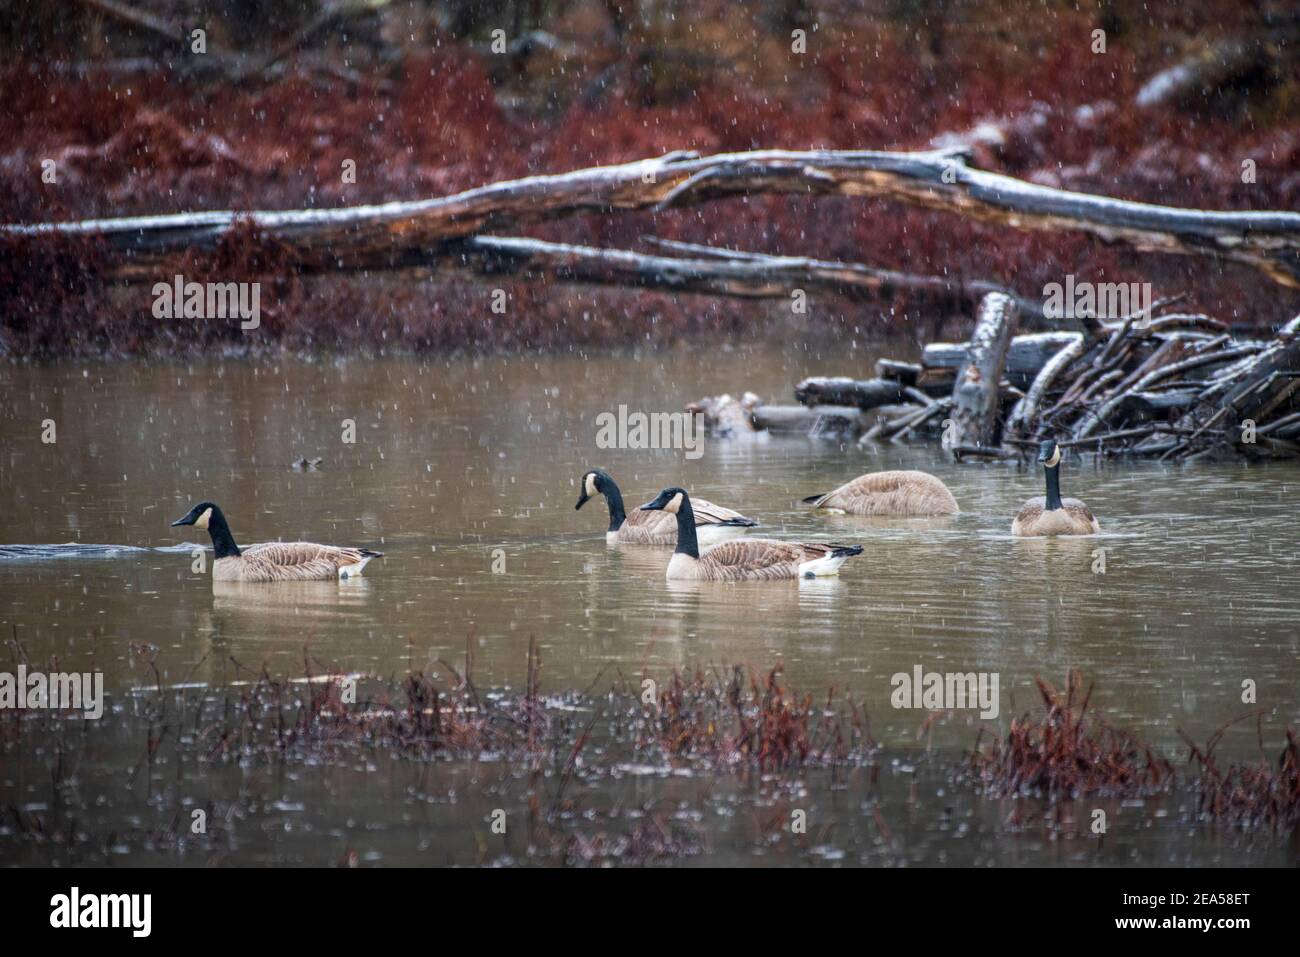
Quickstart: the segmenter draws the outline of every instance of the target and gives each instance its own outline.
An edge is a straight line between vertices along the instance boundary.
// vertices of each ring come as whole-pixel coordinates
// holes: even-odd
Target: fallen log
[[[771,150],[700,156],[686,151],[629,163],[495,183],[440,198],[331,209],[238,212],[218,211],[68,222],[0,226],[0,232],[18,236],[96,237],[101,240],[109,274],[147,280],[174,254],[189,251],[212,251],[235,232],[276,246],[279,253],[302,272],[351,268],[396,268],[414,258],[422,259],[441,244],[488,231],[583,213],[666,209],[732,197],[779,193],[886,198],[1020,229],[1080,231],[1143,251],[1207,257],[1248,264],[1282,285],[1300,287],[1300,214],[1292,212],[1223,212],[1176,208],[1053,189],[966,166],[964,151],[951,149],[916,152]]]
[[[950,451],[960,446],[991,447],[998,442],[999,385],[1018,318],[1015,302],[1007,296],[995,293],[986,296],[980,305],[973,334],[967,348],[968,359],[958,373],[952,396],[952,424],[944,431],[943,446]]]
[[[896,381],[906,386],[916,386],[924,368],[919,364],[887,359],[881,359],[876,361],[876,377]]]
[[[867,421],[861,409],[849,406],[824,405],[811,408],[802,405],[790,406],[760,405],[753,410],[753,421],[756,429],[782,433],[800,433],[812,435],[834,435],[857,436],[867,427]]]
[[[886,379],[856,380],[845,377],[814,377],[803,380],[795,386],[795,399],[804,406],[838,405],[854,407],[865,410],[905,401],[904,386],[901,382]]]
[[[761,432],[796,433],[811,435],[859,435],[868,425],[868,417],[862,410],[851,406],[820,406],[813,408],[802,406],[761,405],[755,393],[745,392],[739,400],[728,394],[703,398],[689,403],[685,407],[686,411],[703,416],[705,426],[714,437],[731,439],[751,437]]]
[[[517,237],[477,236],[409,257],[402,266],[427,264],[466,271],[480,277],[506,276],[530,280],[552,280],[577,284],[627,286],[677,293],[692,293],[750,299],[789,299],[797,288],[806,292],[821,290],[856,301],[905,291],[934,303],[959,307],[1001,287],[984,281],[962,283],[943,277],[915,275],[854,263],[752,253],[684,243],[657,243],[669,249],[692,254],[690,259],[557,243]],[[1031,314],[1041,316],[1041,309],[1030,303]]]
[[[1011,341],[1006,359],[1005,374],[1009,382],[1020,388],[1029,388],[1038,374],[1048,361],[1063,348],[1081,339],[1077,333],[1067,332],[1049,332],[1015,336]],[[969,345],[964,343],[932,343],[924,347],[921,363],[924,369],[959,369],[969,360]]]

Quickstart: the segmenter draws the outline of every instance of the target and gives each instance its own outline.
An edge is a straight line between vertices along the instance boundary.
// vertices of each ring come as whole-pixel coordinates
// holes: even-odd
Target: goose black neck
[[[608,505],[610,522],[608,531],[615,532],[619,530],[626,520],[625,506],[620,490],[615,482],[611,479],[606,478],[603,491]]]
[[[219,508],[214,506],[211,511],[208,523],[208,530],[213,543],[215,558],[235,557],[241,554],[240,550],[234,540],[223,514]]]
[[[1046,489],[1045,510],[1056,510],[1062,508],[1062,502],[1059,485],[1059,465],[1045,467],[1046,479]]]
[[[682,500],[677,513],[677,541],[675,552],[699,559],[698,545],[693,510],[688,496],[683,492]]]

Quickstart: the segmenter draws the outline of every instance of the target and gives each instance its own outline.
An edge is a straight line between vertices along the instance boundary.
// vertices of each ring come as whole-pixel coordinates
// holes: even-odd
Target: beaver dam
[[[858,436],[863,443],[902,439],[914,434],[938,437],[954,457],[1018,458],[1048,437],[1078,451],[1190,461],[1211,457],[1294,458],[1300,448],[1300,315],[1267,340],[1230,336],[1227,325],[1208,316],[1167,311],[1160,303],[1147,315],[1131,315],[1113,324],[1082,316],[1082,331],[1015,335],[1018,307],[1010,297],[993,293],[983,300],[970,342],[927,344],[919,363],[880,359],[873,379],[813,377],[794,386],[797,407],[761,405],[754,394],[713,396],[688,404],[687,410],[702,413],[715,434],[727,436],[770,430]]]
[[[1265,846],[1287,837],[1300,821],[1300,753],[1290,728],[1280,758],[1220,768],[1212,758],[1222,730],[1204,746],[1190,745],[1200,773],[1181,775],[1170,760],[1103,720],[1075,672],[1062,693],[1041,680],[1042,713],[1016,717],[1004,734],[981,731],[967,757],[904,749],[875,739],[866,710],[831,689],[814,695],[789,689],[780,662],[760,672],[742,665],[671,670],[660,677],[615,675],[581,689],[545,692],[536,642],[531,642],[522,688],[489,690],[474,684],[470,650],[460,668],[445,661],[397,680],[322,671],[306,651],[302,676],[285,680],[228,660],[229,680],[220,686],[164,685],[147,648],[136,649],[155,681],[114,702],[104,725],[64,712],[12,713],[0,727],[4,749],[19,766],[16,786],[5,788],[0,843],[8,860],[100,864],[119,856],[238,863],[274,858],[318,864],[445,860],[464,863],[653,863],[703,854],[905,863],[928,829],[1032,831],[1069,841],[1083,860],[1103,861],[1103,842],[1086,831],[1091,806],[1110,808],[1117,826],[1197,828],[1210,835],[1219,826],[1259,830]],[[396,795],[407,837],[379,832],[362,848],[345,839],[311,839],[306,806],[355,776]],[[460,804],[478,811],[480,824],[435,847],[440,806],[449,814]],[[882,811],[882,792],[907,787],[908,819],[891,822]],[[1108,802],[1149,798],[1154,805],[1136,815]],[[719,813],[735,820],[721,831],[701,821]],[[933,711],[920,725],[918,737],[946,715]],[[1001,824],[983,814],[979,800],[993,801]],[[984,796],[970,804],[949,793],[954,788]],[[266,851],[258,833],[284,832]]]

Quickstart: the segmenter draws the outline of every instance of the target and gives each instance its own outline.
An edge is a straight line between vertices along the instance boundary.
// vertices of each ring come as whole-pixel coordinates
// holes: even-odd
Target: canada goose
[[[608,542],[627,544],[672,545],[677,541],[677,521],[672,515],[638,511],[626,515],[621,491],[610,475],[599,469],[586,471],[582,479],[582,492],[575,506],[575,511],[596,495],[604,495],[608,505],[610,521],[606,536]],[[699,539],[709,545],[746,533],[748,529],[758,526],[758,522],[732,510],[715,505],[703,500],[697,500],[695,511],[696,533]]]
[[[803,502],[821,508],[840,511],[851,515],[905,517],[951,515],[959,513],[957,501],[943,482],[929,473],[912,470],[894,470],[864,474],[830,492],[805,498]]]
[[[209,531],[215,554],[212,575],[214,581],[264,582],[344,579],[361,575],[366,563],[384,553],[366,549],[329,546],[303,542],[275,542],[252,545],[241,550],[236,544],[221,510],[215,503],[205,501],[194,506],[185,516],[171,523],[172,527],[189,525]]]
[[[688,493],[679,486],[663,489],[656,499],[640,507],[644,511],[664,511],[675,517],[677,525],[677,546],[667,568],[667,578],[675,580],[750,581],[807,578],[837,574],[839,568],[848,557],[862,553],[863,547],[826,543],[791,542],[749,538],[719,543],[700,554],[696,537],[695,517]]]
[[[1099,523],[1084,502],[1073,498],[1061,499],[1059,486],[1060,447],[1053,439],[1041,442],[1038,462],[1044,465],[1046,477],[1046,497],[1028,500],[1013,519],[1011,532],[1015,536],[1088,535],[1100,532]]]
[[[738,401],[729,394],[704,398],[686,405],[685,410],[691,414],[703,414],[706,426],[716,438],[731,438],[754,437],[759,431],[754,423],[753,414],[759,403],[759,398],[754,392],[745,392]]]

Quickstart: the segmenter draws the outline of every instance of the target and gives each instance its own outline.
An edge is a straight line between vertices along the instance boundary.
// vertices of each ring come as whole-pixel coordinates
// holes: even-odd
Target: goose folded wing
[[[318,570],[324,568],[335,569],[360,562],[363,557],[359,549],[327,546],[303,542],[275,542],[255,545],[243,550],[243,554],[250,559],[254,558],[279,567],[295,567],[310,566]]]
[[[771,540],[741,538],[719,544],[707,550],[702,558],[714,563],[745,572],[758,571],[775,566],[791,563],[797,564],[807,560],[804,546]],[[808,557],[823,557],[816,555]]]
[[[714,504],[705,500],[692,499],[691,503],[697,526],[706,525],[733,525],[754,524],[753,520],[731,509]]]
[[[624,527],[628,530],[627,534],[642,533],[646,535],[670,535],[675,538],[677,528],[676,516],[666,511],[646,511],[636,510],[627,516],[624,522]]]
[[[1063,507],[1080,515],[1090,522],[1096,522],[1095,517],[1088,506],[1082,501],[1076,498],[1065,498],[1062,502]]]
[[[338,575],[339,562],[323,557],[291,564],[275,564],[263,555],[245,556],[243,579],[249,581],[315,581],[332,579]]]

